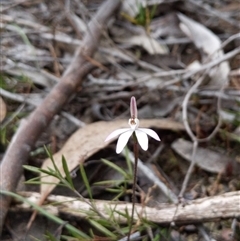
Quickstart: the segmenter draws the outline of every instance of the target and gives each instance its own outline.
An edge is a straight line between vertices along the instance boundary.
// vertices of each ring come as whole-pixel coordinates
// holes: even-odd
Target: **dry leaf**
[[[7,111],[6,105],[3,99],[0,97],[0,121],[1,123],[4,119],[6,115]]]
[[[195,157],[195,161],[196,165],[197,165],[204,170],[209,171],[207,172],[218,173],[223,172],[232,161],[232,158],[229,157],[220,153],[215,152],[204,148],[198,147],[196,153]],[[171,145],[175,152],[176,152],[182,157],[187,160],[191,162],[192,158],[192,154],[193,146],[192,142],[187,141],[182,139],[178,139]]]
[[[119,121],[105,122],[98,122],[90,124],[80,129],[73,134],[68,140],[61,150],[57,153],[52,156],[57,166],[63,175],[64,175],[62,164],[62,155],[64,155],[68,165],[69,171],[73,170],[81,163],[82,163],[93,154],[107,146],[109,143],[104,142],[108,134],[117,129],[129,126],[128,125],[127,120],[117,120]],[[168,119],[150,119],[146,120],[140,120],[140,127],[153,127],[161,129],[180,130],[185,130],[182,124],[172,121]],[[42,197],[45,197],[54,189],[55,185],[41,185],[41,193]],[[51,176],[46,177],[42,177],[42,182],[53,183],[58,183],[58,179]],[[53,168],[51,160],[49,158],[44,161],[42,168],[45,169],[49,168]]]
[[[222,57],[225,53],[221,50],[219,50],[221,46],[221,40],[211,31],[201,24],[193,20],[182,14],[178,14],[178,16],[181,22],[180,25],[181,30],[193,41],[197,48],[198,48],[205,53],[210,60],[216,59]],[[228,83],[228,77],[230,70],[229,63],[226,61],[218,65],[217,67],[213,68],[209,71],[209,74],[211,78],[209,85],[212,85],[220,87]]]
[[[143,47],[149,54],[166,54],[169,52],[167,46],[159,43],[159,42],[150,36],[144,35],[138,35],[127,38],[116,38],[117,41],[126,44],[135,45]]]

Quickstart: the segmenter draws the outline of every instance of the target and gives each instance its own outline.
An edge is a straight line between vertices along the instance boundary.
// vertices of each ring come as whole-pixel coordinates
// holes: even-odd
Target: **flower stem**
[[[139,151],[138,147],[138,143],[137,138],[135,132],[133,134],[134,142],[133,146],[134,152],[134,156],[135,160],[134,167],[133,179],[132,194],[132,206],[131,221],[130,221],[128,237],[127,241],[130,241],[130,237],[133,224],[134,220],[134,212],[136,200],[136,193],[137,177],[137,173],[138,155]]]

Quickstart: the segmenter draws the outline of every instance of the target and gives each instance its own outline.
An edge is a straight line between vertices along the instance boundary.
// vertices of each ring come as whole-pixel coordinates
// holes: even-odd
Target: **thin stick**
[[[198,145],[198,141],[194,141],[192,154],[191,163],[189,167],[186,175],[183,182],[181,190],[179,194],[179,198],[180,200],[182,199],[186,189],[188,183],[192,173],[193,169],[195,165],[196,160],[195,156],[196,158],[196,152]]]
[[[129,229],[128,237],[127,241],[130,241],[130,237],[133,224],[134,220],[134,213],[136,198],[136,192],[137,174],[138,156],[139,151],[138,147],[138,143],[137,138],[135,134],[135,132],[133,136],[134,138],[134,142],[133,146],[134,150],[134,156],[135,160],[134,165],[133,182],[132,193],[132,208],[131,219]]]

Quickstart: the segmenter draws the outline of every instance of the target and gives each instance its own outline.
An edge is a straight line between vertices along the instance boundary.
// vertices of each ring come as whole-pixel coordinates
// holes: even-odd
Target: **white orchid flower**
[[[130,128],[126,128],[118,129],[114,131],[106,138],[105,142],[112,140],[119,136],[116,149],[116,153],[119,154],[123,150],[127,143],[130,137],[135,133],[138,143],[145,152],[148,148],[148,135],[155,139],[155,140],[160,141],[160,139],[156,132],[150,129],[146,128],[139,128],[139,121],[137,117],[137,108],[136,101],[135,97],[132,97],[130,103],[130,107],[131,117],[128,122],[130,126]]]

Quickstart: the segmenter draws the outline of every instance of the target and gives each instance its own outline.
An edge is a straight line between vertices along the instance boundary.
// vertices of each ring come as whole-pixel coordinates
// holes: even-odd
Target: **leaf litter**
[[[153,170],[155,176],[166,184],[178,196],[189,165],[192,161],[192,150],[194,146],[182,124],[182,102],[191,87],[200,77],[205,75],[204,80],[194,92],[188,102],[188,121],[191,129],[200,140],[207,137],[217,124],[218,118],[222,118],[222,123],[214,137],[206,142],[199,142],[195,155],[196,167],[193,171],[184,197],[190,199],[239,190],[239,101],[240,97],[239,66],[239,5],[234,1],[198,2],[190,1],[137,1],[124,1],[122,11],[107,24],[107,29],[91,62],[96,67],[86,76],[82,85],[63,107],[62,114],[55,117],[48,130],[44,130],[29,161],[30,165],[46,168],[52,165],[43,152],[43,145],[48,145],[54,152],[53,157],[61,171],[63,154],[72,172],[84,161],[87,174],[92,181],[102,181],[98,172],[102,167],[97,165],[102,157],[118,164],[123,169],[127,168],[122,156],[117,158],[113,150],[103,141],[112,130],[127,126],[128,106],[129,99],[134,95],[138,101],[140,118],[149,118],[149,120],[140,120],[142,127],[152,127],[161,134],[161,146],[151,143],[149,152],[140,155],[143,162]],[[82,42],[82,37],[87,31],[87,24],[101,4],[97,1],[90,1],[85,5],[72,0],[69,6],[45,1],[30,2],[4,1],[1,16],[2,43],[1,86],[5,91],[0,91],[1,96],[4,102],[1,106],[3,124],[8,129],[1,137],[2,155],[13,132],[19,125],[19,120],[31,112],[51,90],[69,64],[75,50]],[[225,240],[230,231],[238,238],[239,232],[239,223],[233,218],[225,222],[205,223],[202,230],[195,226],[193,231],[188,225],[172,230],[171,235],[183,240],[191,240],[200,236]],[[140,187],[145,191],[141,193],[153,206],[162,202],[167,202],[143,173],[139,172],[138,179]],[[54,186],[42,185],[40,194],[45,197],[53,190]],[[113,170],[104,176],[113,180],[120,177]],[[107,188],[101,186],[94,194],[99,194]],[[214,234],[219,225],[223,227],[221,232]],[[155,14],[150,18],[153,9],[156,4]],[[87,193],[82,183],[82,193]],[[138,201],[144,203],[144,199],[139,197]],[[57,181],[46,177],[46,181]],[[5,233],[9,234],[9,229],[5,227]],[[210,65],[222,58],[221,62]],[[216,104],[221,97],[221,105]],[[32,175],[25,173],[26,179]],[[5,106],[5,102],[8,112],[6,117]],[[107,197],[105,192],[100,198]],[[130,201],[126,194],[125,201]],[[74,132],[79,126],[83,127]]]

